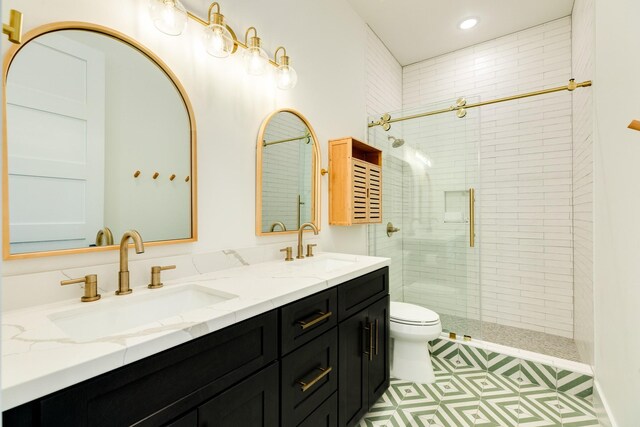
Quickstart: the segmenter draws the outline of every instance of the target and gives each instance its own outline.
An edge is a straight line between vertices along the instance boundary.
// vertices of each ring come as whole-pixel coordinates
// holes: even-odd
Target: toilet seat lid
[[[419,325],[430,325],[439,323],[440,319],[437,313],[424,307],[413,304],[398,302],[390,302],[390,315],[391,321],[395,321],[399,323]]]

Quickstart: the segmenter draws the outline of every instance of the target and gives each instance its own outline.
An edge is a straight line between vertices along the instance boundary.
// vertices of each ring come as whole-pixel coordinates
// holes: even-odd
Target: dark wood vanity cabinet
[[[390,379],[389,364],[389,296],[385,294],[382,298],[363,308],[339,324],[339,365],[341,370],[339,378],[339,426],[354,426],[388,388]]]
[[[386,267],[332,288],[138,361],[4,412],[3,426],[146,426],[199,427],[278,426],[321,427],[352,426],[373,404],[389,385],[388,316],[388,268]]]

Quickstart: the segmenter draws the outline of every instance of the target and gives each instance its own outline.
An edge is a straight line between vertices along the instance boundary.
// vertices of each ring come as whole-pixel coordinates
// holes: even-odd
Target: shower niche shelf
[[[350,137],[329,141],[329,224],[347,226],[359,224],[382,223],[382,151],[369,145]]]

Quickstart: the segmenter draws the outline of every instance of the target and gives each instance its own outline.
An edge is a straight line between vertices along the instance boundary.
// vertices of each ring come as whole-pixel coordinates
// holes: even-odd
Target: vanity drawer
[[[316,294],[283,307],[280,311],[281,339],[281,354],[284,355],[288,353],[334,327],[337,323],[337,290],[334,288]]]
[[[281,415],[282,426],[297,426],[337,390],[338,376],[338,339],[337,328],[334,328],[283,358],[281,365]]]
[[[389,293],[389,268],[385,267],[347,282],[338,287],[338,320],[341,321],[346,319]]]

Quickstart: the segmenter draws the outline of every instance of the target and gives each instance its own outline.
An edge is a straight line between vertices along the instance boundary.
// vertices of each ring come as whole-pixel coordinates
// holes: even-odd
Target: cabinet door
[[[279,427],[279,366],[277,362],[255,374],[202,405],[198,409],[198,426],[203,427],[237,427],[242,426],[261,427]]]
[[[352,200],[352,217],[351,219],[353,224],[364,224],[369,222],[367,211],[368,211],[368,165],[366,162],[356,159],[352,159],[352,174],[351,178],[352,188],[351,194]]]
[[[387,389],[390,381],[389,362],[389,304],[390,298],[388,296],[369,306],[368,313],[372,328],[373,348],[372,357],[369,361],[368,386],[368,396],[369,406],[373,405]]]
[[[340,426],[351,426],[358,422],[368,410],[368,399],[367,382],[369,361],[364,352],[369,352],[370,342],[370,332],[368,328],[369,322],[367,316],[367,309],[357,313],[339,324],[339,362],[340,372],[338,388],[339,392],[339,401],[338,418]]]
[[[369,164],[367,166],[367,217],[369,223],[382,223],[382,185],[381,170],[380,166]]]

